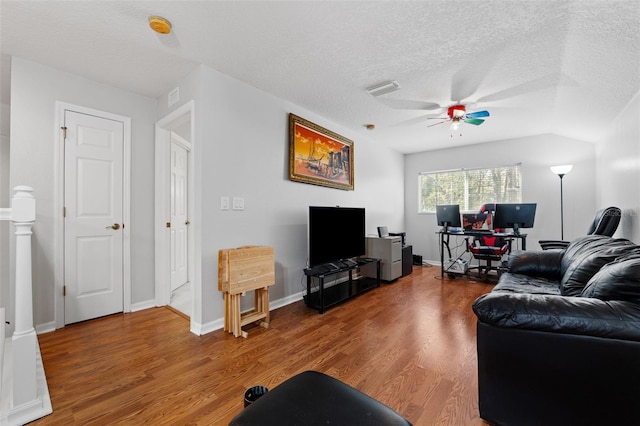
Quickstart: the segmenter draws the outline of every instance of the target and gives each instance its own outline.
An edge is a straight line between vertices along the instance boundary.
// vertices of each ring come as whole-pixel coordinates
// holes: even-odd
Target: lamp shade
[[[550,168],[553,173],[562,176],[568,173],[569,173],[573,166],[571,165],[560,165],[558,166],[551,166]]]

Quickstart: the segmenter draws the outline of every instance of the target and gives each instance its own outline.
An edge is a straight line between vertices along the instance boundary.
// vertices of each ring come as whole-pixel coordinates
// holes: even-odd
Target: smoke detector
[[[166,19],[162,17],[158,16],[150,16],[149,19],[149,25],[151,29],[158,33],[163,34],[170,34],[172,26],[170,22]]]

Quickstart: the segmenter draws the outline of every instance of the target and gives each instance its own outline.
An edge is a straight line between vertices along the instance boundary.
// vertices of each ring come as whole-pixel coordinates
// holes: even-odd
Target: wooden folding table
[[[274,260],[274,251],[272,247],[266,246],[246,246],[237,248],[219,250],[218,269],[218,289],[224,293],[224,330],[230,332],[236,337],[241,336],[247,338],[247,332],[242,330],[242,326],[259,321],[261,326],[267,328],[269,324],[269,304],[268,287],[275,283]],[[246,313],[241,313],[241,297],[245,295],[247,291],[254,291],[254,308]]]

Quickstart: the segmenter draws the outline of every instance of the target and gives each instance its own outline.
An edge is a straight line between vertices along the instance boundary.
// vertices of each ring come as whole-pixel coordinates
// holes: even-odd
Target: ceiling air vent
[[[388,93],[396,91],[401,88],[396,80],[386,82],[370,87],[366,89],[369,94],[375,97]]]

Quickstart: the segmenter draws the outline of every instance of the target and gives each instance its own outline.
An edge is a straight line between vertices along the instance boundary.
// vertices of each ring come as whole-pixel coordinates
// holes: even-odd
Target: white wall
[[[640,93],[638,93],[621,113],[611,127],[607,136],[596,145],[596,154],[597,198],[599,208],[611,205],[620,207],[623,211],[622,219],[615,236],[629,239],[635,243],[640,245]]]
[[[362,140],[357,140],[344,128],[206,67],[200,67],[181,83],[181,98],[196,100],[197,126],[194,133],[199,169],[196,174],[202,255],[201,263],[203,290],[200,307],[203,324],[223,318],[222,298],[217,290],[217,253],[219,249],[250,244],[272,244],[276,251],[277,283],[272,289],[272,300],[300,293],[303,268],[306,262],[306,214],[309,204],[325,205],[361,206],[367,208],[367,232],[374,233],[376,226],[386,224],[392,229],[400,229],[403,223],[403,156],[387,149],[378,150]],[[55,102],[59,101],[131,117],[132,121],[132,180],[131,201],[132,303],[145,303],[154,300],[154,236],[153,231],[154,163],[154,124],[168,112],[165,99],[157,106],[156,101],[19,58],[12,58],[12,75],[10,185],[23,184],[34,187],[38,210],[33,241],[34,322],[36,326],[53,323],[55,305],[53,211],[55,193],[54,144],[56,139]],[[287,179],[288,155],[287,115],[291,111],[355,141],[355,191],[345,191],[291,182]],[[219,211],[221,195],[245,197],[245,211]]]
[[[591,144],[554,135],[542,135],[520,139],[500,141],[407,155],[405,161],[405,218],[408,238],[414,243],[414,254],[421,254],[425,261],[440,261],[435,214],[418,214],[418,176],[420,172],[467,168],[502,166],[521,163],[523,202],[537,202],[535,227],[527,230],[527,249],[539,249],[538,239],[560,239],[560,184],[558,176],[549,171],[551,165],[573,164],[573,170],[564,177],[564,238],[569,240],[585,234],[596,208],[595,195],[595,147]]]
[[[54,270],[54,204],[56,175],[58,171],[54,170],[54,157],[56,153],[56,100],[125,116],[132,117],[131,164],[131,258],[132,304],[154,299],[153,236],[153,193],[155,100],[144,97],[98,83],[26,60],[14,57],[12,61],[11,106],[10,185],[28,185],[33,187],[37,205],[37,216],[32,240],[33,254],[34,325],[51,324],[54,320],[55,295]]]
[[[11,192],[9,182],[9,105],[4,104],[0,104],[0,208],[6,208],[10,207],[11,201]],[[6,314],[9,319],[12,315],[11,304],[7,303],[10,297],[9,290],[10,269],[9,264],[9,250],[10,234],[13,230],[9,221],[0,221],[0,307],[7,308]]]
[[[295,105],[266,93],[202,65],[180,84],[181,101],[168,110],[166,96],[158,100],[158,118],[163,117],[186,101],[195,100],[196,120],[193,142],[199,154],[195,180],[201,218],[202,322],[206,324],[223,318],[222,296],[217,289],[217,258],[219,249],[250,245],[269,245],[274,247],[276,262],[276,283],[270,290],[270,300],[275,301],[298,293],[302,290],[303,272],[307,259],[307,213],[309,205],[332,205],[366,207],[367,233],[375,233],[377,226],[388,225],[390,229],[401,229],[403,225],[403,156],[397,152],[371,145],[370,141],[355,137],[349,130]],[[355,191],[345,191],[288,181],[288,116],[291,112],[354,141]],[[244,197],[245,211],[220,211],[220,196]],[[330,236],[339,244],[340,235]]]

